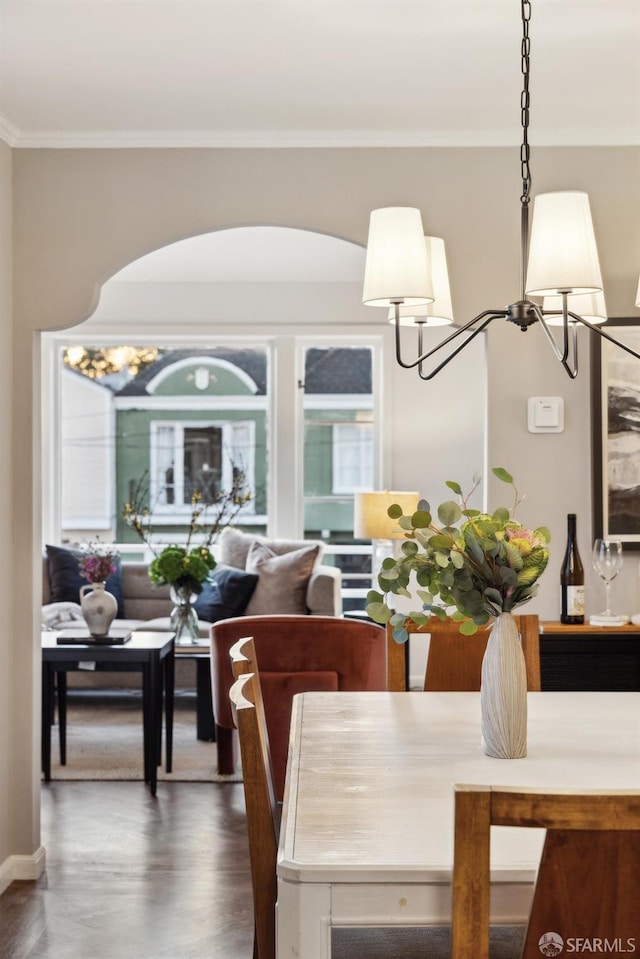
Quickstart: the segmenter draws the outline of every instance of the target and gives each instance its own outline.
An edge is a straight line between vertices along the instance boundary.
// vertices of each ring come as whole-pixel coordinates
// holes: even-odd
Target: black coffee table
[[[83,670],[82,663],[95,663],[95,670],[121,672],[141,672],[143,680],[143,745],[144,779],[155,797],[157,786],[157,768],[161,761],[163,691],[164,696],[166,731],[166,770],[171,773],[174,699],[174,635],[168,632],[135,631],[127,643],[120,645],[58,645],[55,631],[42,633],[42,766],[45,782],[49,782],[51,777],[51,728],[54,720],[56,699],[56,676],[57,682],[61,765],[66,765],[66,672]]]

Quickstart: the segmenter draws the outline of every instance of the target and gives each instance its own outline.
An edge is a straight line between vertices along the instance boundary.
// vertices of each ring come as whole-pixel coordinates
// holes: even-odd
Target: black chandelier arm
[[[569,312],[568,316],[581,323],[602,338],[625,351],[637,359],[640,359],[640,354],[627,345],[621,342],[612,336],[599,325],[595,325],[578,315]]]
[[[578,374],[578,352],[577,327],[575,323],[571,324],[571,332],[567,320],[563,324],[563,347],[561,351],[545,319],[545,312],[536,304],[532,304],[534,312],[539,321],[555,355],[571,379],[575,379]],[[549,312],[548,315],[558,315],[558,313]],[[571,363],[567,360],[571,351]]]
[[[454,359],[461,350],[489,325],[492,320],[498,318],[504,318],[505,313],[499,314],[494,313],[481,323],[481,325],[475,330],[454,350],[436,367],[428,374],[424,374],[422,362],[418,364],[418,374],[421,379],[426,381],[430,380]],[[432,350],[427,356],[436,351]]]
[[[412,369],[416,367],[420,367],[422,363],[479,322],[484,320],[478,328],[474,330],[438,369],[439,370],[456,355],[495,318],[506,318],[506,310],[488,310],[484,311],[446,337],[434,347],[426,352],[422,353],[423,334],[422,330],[423,324],[418,324],[418,355],[416,359],[410,362],[403,361],[401,354],[401,326],[399,320],[399,312],[396,305],[395,328],[396,359],[399,365],[405,369]]]

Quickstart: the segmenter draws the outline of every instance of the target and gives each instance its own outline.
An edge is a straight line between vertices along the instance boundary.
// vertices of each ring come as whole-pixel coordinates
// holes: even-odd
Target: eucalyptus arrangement
[[[537,592],[537,582],[548,564],[550,533],[544,526],[531,530],[514,519],[515,512],[524,497],[519,495],[511,475],[504,468],[494,468],[493,475],[513,488],[514,502],[510,509],[500,505],[491,515],[469,507],[469,499],[479,485],[480,477],[476,476],[470,493],[465,495],[457,482],[447,481],[446,485],[460,500],[448,500],[437,507],[435,520],[428,502],[422,500],[413,516],[403,515],[400,506],[392,505],[387,512],[406,533],[399,558],[385,558],[378,575],[379,589],[368,592],[367,614],[377,623],[392,625],[395,641],[405,642],[409,636],[403,624],[408,617],[418,626],[424,626],[432,615],[444,620],[453,607],[451,618],[460,623],[460,632],[469,636],[501,613],[509,613],[530,600]],[[390,594],[413,598],[409,587],[412,573],[417,583],[416,596],[422,601],[422,609],[407,614],[394,612],[388,602]]]
[[[200,492],[194,492],[190,501],[191,510],[186,542],[182,544],[170,544],[158,551],[153,542],[152,511],[149,506],[149,490],[145,475],[136,485],[130,502],[124,503],[123,516],[128,525],[150,549],[155,556],[149,567],[149,578],[154,585],[159,586],[167,584],[177,589],[183,589],[198,594],[216,564],[211,548],[223,530],[232,523],[241,509],[251,498],[244,471],[234,465],[232,472],[233,480],[231,488],[218,494],[212,504],[204,504]]]

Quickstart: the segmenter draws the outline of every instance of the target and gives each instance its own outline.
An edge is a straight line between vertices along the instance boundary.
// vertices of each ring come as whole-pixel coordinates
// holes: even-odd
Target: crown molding
[[[0,115],[0,137],[13,147],[32,149],[138,149],[142,148],[187,149],[207,148],[212,149],[365,148],[483,147],[518,147],[519,130],[415,131],[283,130],[229,131],[65,131],[42,130],[22,131]],[[541,147],[640,146],[640,129],[619,131],[603,130],[573,131],[541,130],[536,132],[535,145]]]
[[[516,146],[518,141],[513,131],[498,131],[491,135],[484,131],[455,132],[443,131],[377,131],[319,130],[189,131],[17,131],[15,146],[24,148],[95,149],[157,148],[270,149],[295,148],[344,148],[458,146]]]

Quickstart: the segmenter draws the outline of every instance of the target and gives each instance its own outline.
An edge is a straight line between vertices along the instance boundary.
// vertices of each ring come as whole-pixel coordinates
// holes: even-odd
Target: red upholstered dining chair
[[[292,698],[296,693],[315,691],[383,691],[387,689],[386,643],[384,629],[371,623],[334,617],[299,615],[241,616],[219,621],[211,627],[211,670],[213,706],[218,750],[218,771],[223,774],[233,773],[236,763],[236,737],[229,695],[234,680],[229,651],[240,638],[253,637],[259,671],[278,799],[283,797]]]

